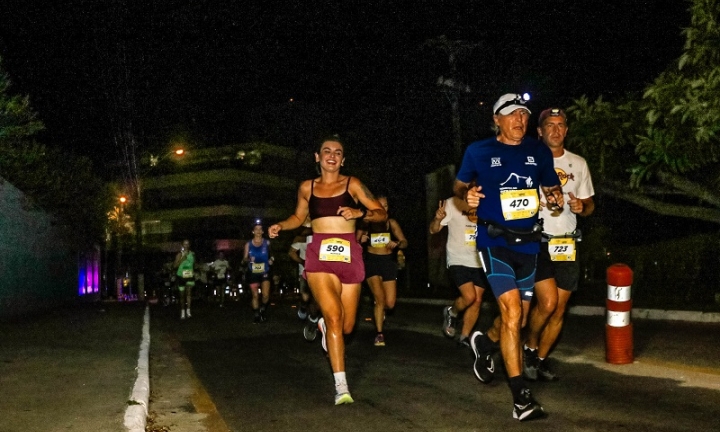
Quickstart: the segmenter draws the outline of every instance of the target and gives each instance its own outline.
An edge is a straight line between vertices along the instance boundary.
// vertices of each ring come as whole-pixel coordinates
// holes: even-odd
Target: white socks
[[[348,385],[346,379],[346,372],[338,372],[333,374],[335,383],[336,394],[349,393]]]

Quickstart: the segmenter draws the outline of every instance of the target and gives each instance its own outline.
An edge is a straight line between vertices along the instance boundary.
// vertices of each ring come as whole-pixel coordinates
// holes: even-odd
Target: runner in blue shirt
[[[533,398],[522,377],[522,355],[520,331],[532,297],[536,262],[542,231],[538,218],[540,199],[538,192],[539,185],[549,207],[556,207],[564,204],[558,177],[554,169],[552,154],[545,144],[525,136],[530,114],[522,95],[506,94],[499,98],[493,108],[493,119],[497,136],[473,143],[467,148],[455,182],[454,191],[457,196],[466,200],[470,208],[476,208],[478,218],[476,244],[489,284],[498,302],[501,313],[487,336],[477,331],[471,337],[471,344],[476,356],[474,367],[476,377],[485,384],[493,379],[494,367],[492,356],[493,348],[498,339],[514,400],[513,417],[521,421],[545,416],[544,410]]]

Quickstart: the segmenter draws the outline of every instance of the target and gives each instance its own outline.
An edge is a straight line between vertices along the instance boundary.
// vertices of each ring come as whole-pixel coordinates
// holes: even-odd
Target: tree
[[[6,73],[0,67],[0,175],[22,191],[29,200],[28,205],[37,206],[58,218],[59,222],[69,227],[74,240],[89,243],[101,240],[105,230],[108,195],[105,185],[94,172],[89,159],[69,154],[62,149],[53,147],[37,142],[33,136],[45,128],[30,105],[29,97],[10,94],[11,83]]]
[[[1,69],[2,59],[0,59],[0,148],[27,138],[44,129],[43,123],[37,119],[37,114],[30,108],[29,96],[10,95],[9,90],[11,83],[6,73]]]
[[[660,214],[720,223],[720,50],[720,0],[691,0],[691,24],[683,33],[686,39],[682,54],[674,65],[657,77],[654,82],[646,87],[641,97],[628,96],[625,100],[610,102],[601,97],[592,103],[584,96],[574,101],[574,105],[568,109],[573,132],[568,144],[577,145],[592,166],[599,191],[623,199]]]

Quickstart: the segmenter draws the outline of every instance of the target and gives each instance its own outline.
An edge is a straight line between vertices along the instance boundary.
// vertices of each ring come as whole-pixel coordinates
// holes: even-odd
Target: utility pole
[[[448,77],[440,76],[437,81],[438,86],[448,99],[450,103],[453,136],[454,160],[459,161],[462,156],[463,150],[463,142],[459,103],[461,94],[467,94],[471,92],[471,88],[460,80],[457,69],[458,60],[468,55],[481,44],[458,40],[456,41],[448,39],[444,34],[443,36],[426,41],[424,45],[436,50],[444,52],[448,57],[448,64],[450,69]]]

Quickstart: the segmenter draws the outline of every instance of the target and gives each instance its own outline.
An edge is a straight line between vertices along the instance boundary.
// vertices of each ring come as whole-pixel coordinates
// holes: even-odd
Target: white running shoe
[[[335,399],[335,405],[350,404],[354,402],[354,401],[349,392],[344,392],[346,393],[336,394]]]

